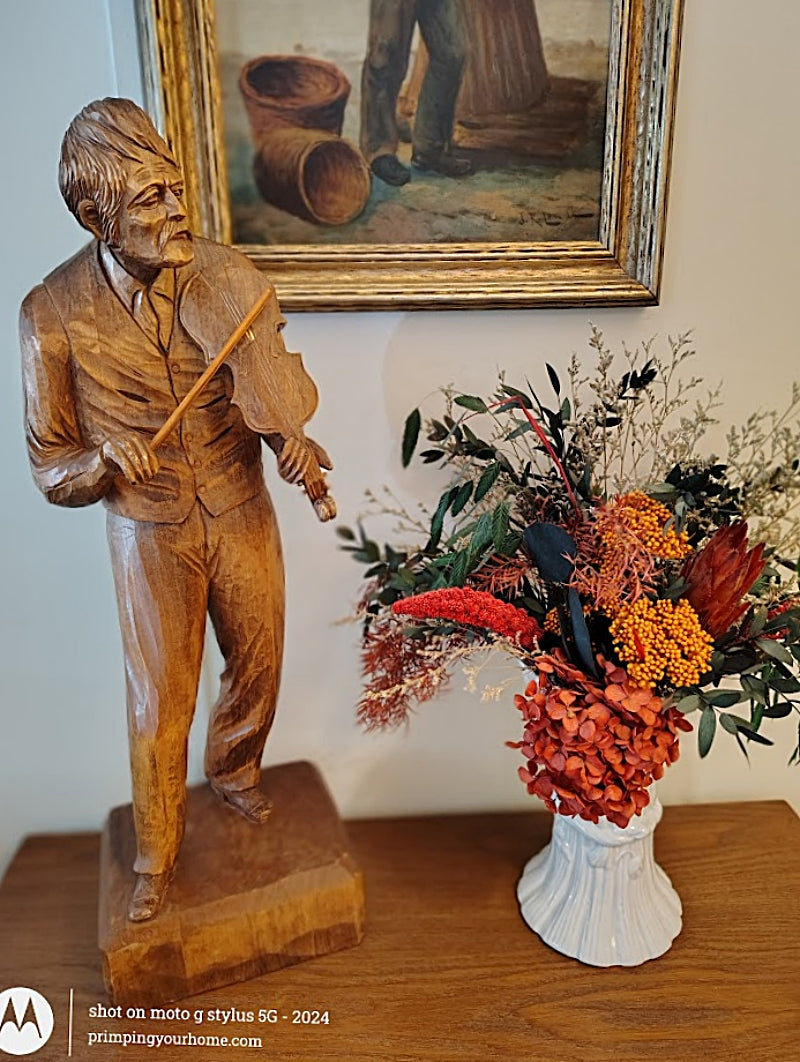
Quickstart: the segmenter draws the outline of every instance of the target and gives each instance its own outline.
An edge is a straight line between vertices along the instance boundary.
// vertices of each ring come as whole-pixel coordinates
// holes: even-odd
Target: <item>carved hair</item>
[[[111,97],[89,103],[70,123],[62,142],[58,176],[61,193],[70,211],[82,223],[78,211],[81,201],[88,200],[93,202],[98,213],[104,237],[110,238],[114,233],[117,214],[127,181],[128,160],[138,163],[145,162],[148,155],[154,154],[175,165],[174,157],[147,114],[129,99]]]

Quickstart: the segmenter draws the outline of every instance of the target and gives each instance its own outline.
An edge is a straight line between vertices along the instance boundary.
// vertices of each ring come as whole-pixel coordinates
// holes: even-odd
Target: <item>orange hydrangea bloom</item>
[[[537,659],[538,679],[529,684],[524,694],[514,697],[524,719],[523,741],[509,744],[521,750],[528,764],[518,770],[530,793],[539,795],[550,809],[561,814],[597,822],[602,815],[622,828],[649,803],[648,787],[663,774],[665,767],[679,758],[678,730],[692,730],[691,725],[676,708],[667,705],[650,690],[635,686],[625,669],[598,656],[604,675],[598,682],[569,664],[561,651]]]

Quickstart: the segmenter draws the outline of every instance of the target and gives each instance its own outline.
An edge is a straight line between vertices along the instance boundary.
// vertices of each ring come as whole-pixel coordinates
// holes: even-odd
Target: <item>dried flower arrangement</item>
[[[623,352],[624,370],[620,375],[601,333],[593,329],[590,341],[597,364],[589,374],[573,356],[566,395],[555,369],[546,366],[555,401],[547,407],[533,389],[512,387],[502,374],[490,399],[445,390],[445,412],[423,426],[430,446],[419,454],[422,462],[446,467],[453,473],[433,512],[415,516],[391,500],[373,498],[373,508],[399,519],[398,532],[416,544],[378,546],[362,528],[339,530],[354,558],[369,565],[358,614],[363,621],[364,692],[358,714],[367,728],[397,725],[445,684],[455,664],[479,649],[502,648],[536,676],[515,699],[523,719],[520,773],[528,789],[558,813],[625,826],[649,802],[648,787],[679,756],[678,733],[694,729],[686,717],[697,711],[700,756],[708,754],[718,726],[735,738],[746,757],[748,743],[773,744],[763,732],[765,722],[800,711],[800,560],[800,522],[794,513],[800,499],[800,389],[794,387],[785,413],[757,413],[728,434],[725,460],[700,455],[699,446],[720,404],[719,388],[700,398],[702,379],[682,375],[694,354],[687,335],[669,341],[669,357],[657,357],[651,343]],[[422,415],[415,409],[406,420],[402,458],[409,465],[423,431]],[[800,762],[800,734],[789,763]],[[745,704],[746,716],[730,710]]]

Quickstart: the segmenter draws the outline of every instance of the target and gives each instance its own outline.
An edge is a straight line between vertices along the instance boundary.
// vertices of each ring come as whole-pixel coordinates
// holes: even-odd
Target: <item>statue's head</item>
[[[193,250],[184,208],[182,176],[173,156],[147,114],[129,99],[106,98],[87,105],[71,122],[62,143],[59,171],[59,185],[66,204],[82,226],[107,243],[119,260],[134,274],[143,275],[166,266],[179,266],[191,261]]]

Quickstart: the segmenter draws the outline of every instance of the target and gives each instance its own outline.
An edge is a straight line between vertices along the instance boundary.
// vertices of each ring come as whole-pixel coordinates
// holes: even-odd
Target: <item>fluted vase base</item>
[[[526,864],[517,891],[522,917],[546,944],[565,955],[594,966],[635,966],[666,953],[682,926],[682,904],[667,875],[655,861],[653,851],[653,833],[664,811],[656,795],[648,806],[623,829],[602,818],[598,824],[555,814],[551,842]]]

